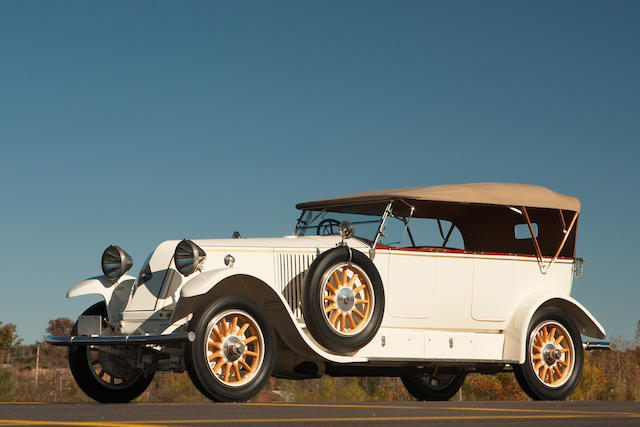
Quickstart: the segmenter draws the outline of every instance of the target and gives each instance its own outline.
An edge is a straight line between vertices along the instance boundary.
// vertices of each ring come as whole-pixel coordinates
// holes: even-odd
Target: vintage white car
[[[419,400],[447,400],[459,390],[469,372],[490,374],[512,369],[523,390],[534,399],[563,399],[573,391],[581,376],[584,349],[606,348],[608,343],[583,343],[581,335],[603,339],[606,331],[580,303],[570,297],[573,278],[582,274],[582,259],[574,257],[580,201],[539,186],[501,183],[475,183],[377,191],[297,204],[301,211],[292,235],[276,238],[237,238],[166,241],[158,245],[143,264],[136,278],[125,274],[132,266],[132,259],[118,246],[107,247],[102,257],[103,275],[85,280],[69,290],[67,297],[98,293],[104,299],[81,314],[70,337],[46,337],[49,344],[69,346],[69,365],[77,383],[86,394],[99,402],[128,402],[144,392],[156,371],[187,372],[202,394],[215,401],[245,401],[260,392],[270,376],[295,379],[329,376],[400,376],[408,391]]]

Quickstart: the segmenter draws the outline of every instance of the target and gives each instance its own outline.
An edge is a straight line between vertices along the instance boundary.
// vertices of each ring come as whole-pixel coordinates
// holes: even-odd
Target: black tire
[[[535,400],[562,400],[568,397],[578,384],[582,373],[584,355],[580,333],[571,318],[562,309],[551,307],[545,307],[536,312],[531,320],[527,335],[525,363],[513,366],[514,374],[519,384],[525,393]],[[556,344],[552,344],[560,339],[560,335],[565,336]],[[542,363],[539,369],[535,367]]]
[[[228,402],[236,402],[245,401],[256,395],[261,391],[271,375],[275,362],[277,348],[275,333],[269,320],[256,303],[241,295],[227,295],[215,300],[212,304],[203,308],[195,314],[189,325],[189,331],[193,331],[196,336],[194,342],[187,343],[185,349],[185,365],[196,388],[205,396],[213,401]]]
[[[94,365],[90,362],[91,352],[87,346],[68,346],[68,359],[71,372],[80,389],[90,397],[95,400],[102,403],[126,403],[136,398],[146,390],[153,378],[154,374],[145,375],[126,365],[126,362],[112,355],[106,355],[96,352],[99,358],[102,357],[103,365],[99,361]],[[90,307],[81,314],[86,315],[100,315],[105,319],[107,314],[105,302],[100,302]],[[118,384],[112,384],[102,379],[104,375],[109,375],[113,370],[127,373],[131,375],[124,378],[113,376],[122,382]],[[74,326],[71,335],[77,335],[77,326]],[[121,365],[116,369],[108,367],[117,363]],[[96,373],[94,366],[100,367],[101,371]],[[100,372],[105,372],[102,376]]]
[[[466,377],[466,371],[458,371],[454,372],[444,372],[435,376],[427,375],[414,375],[401,377],[402,382],[409,393],[419,401],[446,401],[455,395],[462,386]]]
[[[305,276],[302,307],[306,325],[317,342],[329,350],[340,353],[352,353],[371,341],[379,329],[384,314],[385,298],[383,284],[377,269],[368,257],[361,252],[347,247],[339,247],[329,250],[317,257],[310,267]],[[347,284],[349,270],[355,277],[354,288],[345,289],[346,294],[338,295]],[[333,271],[340,272],[340,276],[333,276]],[[366,286],[360,291],[353,293],[361,286]],[[358,301],[368,301],[368,303],[358,303]],[[330,311],[331,306],[336,307]]]

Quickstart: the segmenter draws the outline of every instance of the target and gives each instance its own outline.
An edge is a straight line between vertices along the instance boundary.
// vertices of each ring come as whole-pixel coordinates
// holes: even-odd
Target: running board
[[[46,337],[46,342],[55,346],[95,345],[108,345],[112,346],[123,345],[157,345],[180,344],[186,342],[193,342],[195,339],[195,334],[192,330],[191,332],[153,335],[139,335],[117,336],[75,336],[63,337],[50,335]]]
[[[583,344],[583,348],[585,351],[602,350],[611,350],[611,343],[607,342],[584,342]]]

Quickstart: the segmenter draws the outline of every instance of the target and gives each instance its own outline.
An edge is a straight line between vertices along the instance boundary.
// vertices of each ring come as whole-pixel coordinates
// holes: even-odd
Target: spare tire
[[[377,332],[383,317],[385,301],[383,285],[377,269],[370,259],[361,252],[345,246],[341,246],[327,251],[316,258],[305,275],[305,280],[302,303],[303,312],[306,325],[317,342],[329,350],[341,353],[354,352],[371,341]]]

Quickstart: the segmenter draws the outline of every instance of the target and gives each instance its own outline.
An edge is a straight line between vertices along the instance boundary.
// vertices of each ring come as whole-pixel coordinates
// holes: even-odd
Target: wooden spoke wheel
[[[370,342],[378,331],[383,318],[385,299],[383,284],[377,269],[371,260],[360,251],[343,245],[326,251],[317,257],[305,274],[302,301],[302,309],[306,326],[315,340],[327,349],[337,353],[352,353]]]
[[[225,295],[214,299],[209,305],[203,307],[195,313],[187,329],[195,333],[195,341],[185,344],[185,365],[191,380],[201,393],[212,400],[228,402],[246,401],[259,393],[271,376],[275,362],[277,345],[274,329],[260,306],[245,296],[239,295]]]
[[[530,326],[526,337],[525,356],[524,364],[513,364],[513,372],[520,386],[533,400],[559,400],[564,399],[570,395],[578,384],[581,376],[583,364],[583,352],[581,336],[571,317],[564,311],[557,307],[543,307],[536,312],[530,321]]]
[[[205,350],[211,372],[215,378],[225,385],[233,387],[241,385],[250,380],[255,373],[259,371],[264,359],[264,340],[263,335],[256,321],[246,312],[239,310],[227,310],[214,317],[209,324],[207,344]]]
[[[337,265],[326,273],[323,279],[324,285],[321,289],[322,295],[321,302],[325,320],[335,333],[347,336],[356,334],[370,322],[375,301],[372,284],[365,272],[353,264],[343,263]]]
[[[558,323],[553,321],[546,321],[533,329],[530,339],[530,362],[534,371],[541,382],[547,387],[556,388],[565,384],[570,377],[574,366],[575,357],[574,356],[575,351],[572,339],[566,329]]]
[[[68,347],[68,359],[71,372],[77,384],[83,392],[96,401],[104,403],[125,403],[134,399],[146,390],[153,378],[155,372],[142,372],[135,368],[135,360],[128,360],[124,357],[119,355],[116,348],[105,346],[93,346],[77,345]],[[107,315],[105,302],[100,302],[85,310],[84,315],[100,315],[104,320]],[[77,334],[77,324],[71,332],[72,336]]]
[[[141,373],[135,369],[123,358],[97,350],[97,347],[90,347],[86,347],[87,359],[91,372],[96,380],[104,387],[115,390],[120,390],[128,388],[140,378]]]
[[[457,371],[439,372],[432,374],[418,374],[401,377],[402,382],[409,393],[418,400],[423,401],[444,401],[448,400],[456,394],[465,381],[466,376],[466,372],[461,370]]]

